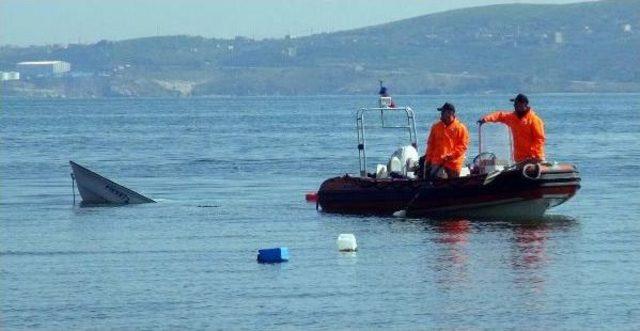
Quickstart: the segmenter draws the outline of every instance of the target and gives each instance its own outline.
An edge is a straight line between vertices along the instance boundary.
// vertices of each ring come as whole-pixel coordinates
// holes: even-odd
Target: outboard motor
[[[414,178],[414,173],[419,161],[419,156],[417,151],[414,147],[410,145],[406,145],[399,148],[392,154],[388,163],[387,168],[388,173],[391,174],[396,173],[394,174],[398,175],[405,177]]]

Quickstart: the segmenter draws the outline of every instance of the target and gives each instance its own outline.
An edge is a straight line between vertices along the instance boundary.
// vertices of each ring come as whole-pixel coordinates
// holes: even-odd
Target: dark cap
[[[526,95],[522,94],[518,94],[515,98],[510,99],[511,102],[517,102],[515,103],[522,102],[523,102],[528,105],[529,101]]]
[[[441,111],[450,110],[455,113],[455,108],[453,104],[447,102],[441,107],[437,108],[438,111]]]
[[[380,95],[386,94],[387,92],[387,88],[383,86],[381,86],[379,92]]]

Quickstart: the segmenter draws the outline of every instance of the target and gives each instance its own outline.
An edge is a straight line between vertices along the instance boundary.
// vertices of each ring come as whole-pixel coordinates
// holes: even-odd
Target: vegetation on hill
[[[17,82],[5,82],[4,94],[39,95],[39,89],[70,96],[203,95],[224,94],[247,95],[346,94],[373,93],[378,79],[385,80],[396,94],[513,91],[640,91],[640,0],[608,0],[562,5],[507,4],[448,11],[360,29],[294,38],[255,40],[239,37],[230,40],[185,36],[154,37],[119,41],[102,41],[89,45],[36,46],[20,48],[4,46],[0,48],[0,70],[14,70],[16,62],[32,60],[63,60],[71,63],[73,71],[80,74],[62,80],[34,78]]]

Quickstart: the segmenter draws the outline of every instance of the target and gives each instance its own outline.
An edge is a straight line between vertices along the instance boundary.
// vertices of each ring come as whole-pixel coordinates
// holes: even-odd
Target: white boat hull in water
[[[438,215],[450,217],[467,217],[481,219],[521,219],[532,220],[542,218],[547,210],[553,206],[552,201],[544,198],[529,200],[513,199],[469,206],[460,206],[449,208],[444,208],[432,211],[434,215]]]
[[[155,201],[110,180],[70,160],[73,175],[82,199],[82,204],[87,205],[119,205],[128,204],[151,203]]]

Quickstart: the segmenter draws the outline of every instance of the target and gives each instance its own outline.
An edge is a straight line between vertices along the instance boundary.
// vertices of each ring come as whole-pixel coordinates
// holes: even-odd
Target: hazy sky
[[[503,0],[298,0],[172,0],[0,0],[0,44],[33,45],[60,43],[94,42],[102,39],[117,40],[148,36],[186,34],[208,37],[231,38],[237,35],[254,38],[276,37],[280,38],[287,34],[297,36],[362,27],[451,9],[501,3],[561,3],[580,2],[575,0],[533,0],[525,1]]]

